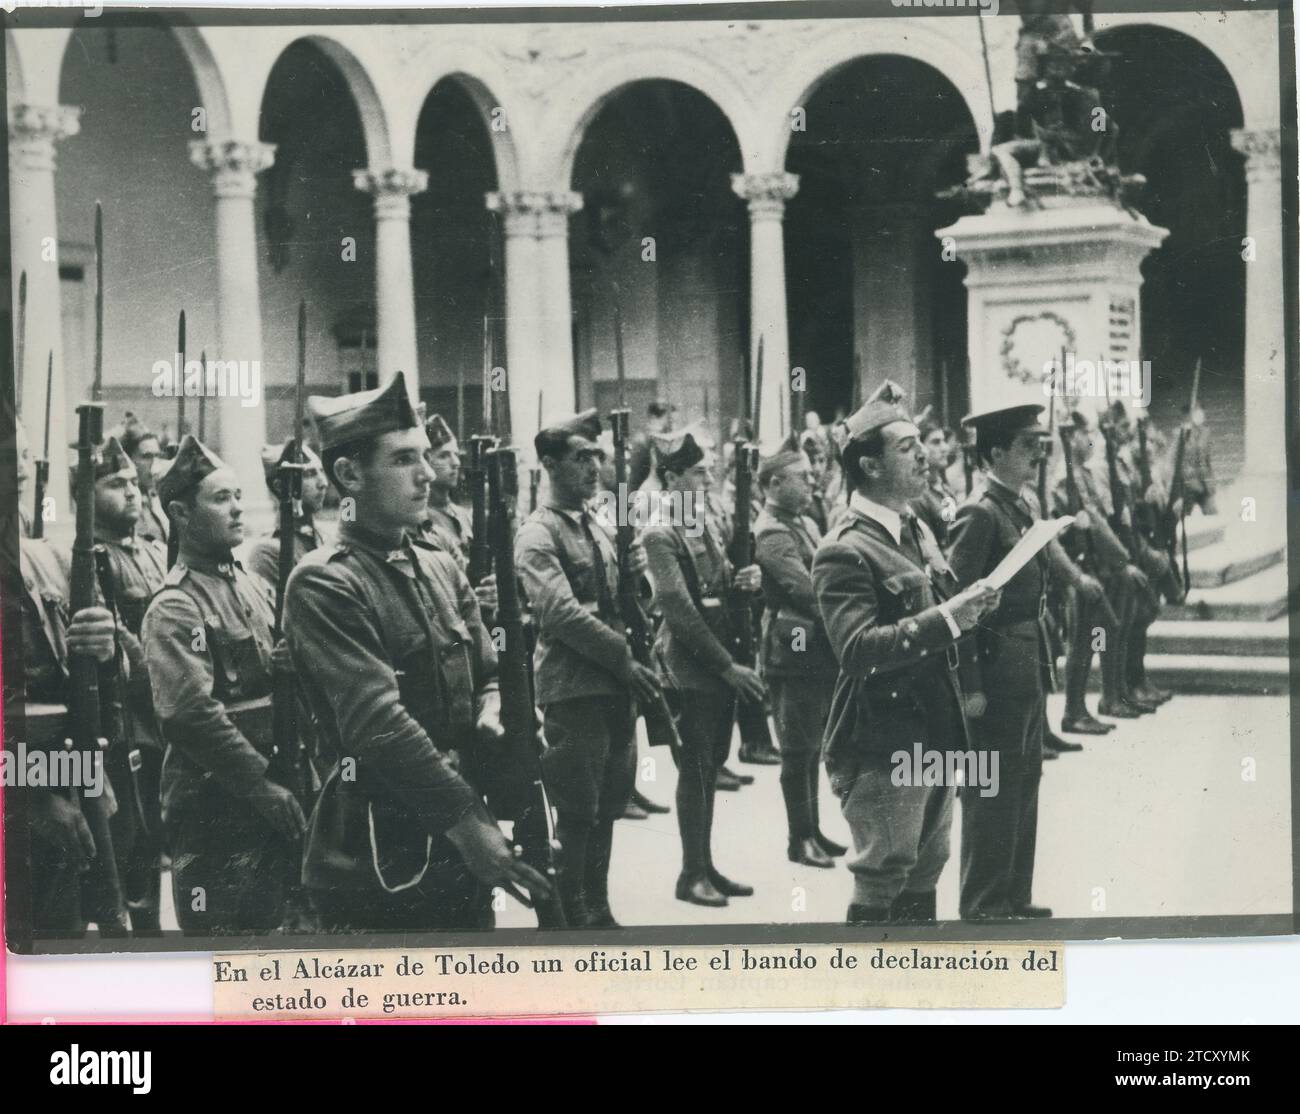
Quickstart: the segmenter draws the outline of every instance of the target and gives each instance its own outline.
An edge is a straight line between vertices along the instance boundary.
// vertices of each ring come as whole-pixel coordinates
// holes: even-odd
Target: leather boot
[[[717,890],[707,876],[682,874],[678,879],[675,890],[676,899],[707,907],[724,907],[728,905],[727,897]]]
[[[592,831],[587,850],[584,880],[584,893],[588,928],[621,928],[611,912],[608,896],[608,877],[612,855],[613,821],[601,821]]]
[[[639,791],[634,789],[631,799],[640,809],[649,814],[667,814],[671,812],[670,807],[651,800]]]
[[[937,900],[935,891],[914,892],[904,891],[893,902],[889,912],[889,918],[892,923],[930,924],[937,922]]]
[[[854,903],[849,905],[846,920],[847,925],[868,925],[887,924],[890,919],[890,908],[885,906],[871,906]]]
[[[812,837],[790,839],[788,846],[788,857],[789,861],[797,864],[820,868],[833,868],[834,863],[830,856],[824,852]]]
[[[566,922],[570,928],[588,928],[589,915],[585,897],[586,863],[592,828],[585,823],[565,814],[558,814],[556,822],[556,836],[561,845],[557,864],[559,868],[558,887]]]

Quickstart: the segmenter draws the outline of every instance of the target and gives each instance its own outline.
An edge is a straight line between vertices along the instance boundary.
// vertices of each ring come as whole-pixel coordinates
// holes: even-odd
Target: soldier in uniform
[[[164,457],[158,436],[140,423],[134,414],[127,412],[119,442],[136,469],[136,481],[139,492],[139,515],[135,528],[136,537],[166,544],[169,536],[169,524],[156,490],[158,477],[156,465]]]
[[[941,547],[947,546],[949,525],[954,515],[958,501],[956,493],[948,484],[946,473],[950,462],[950,450],[946,431],[927,407],[926,411],[914,418],[927,459],[927,482],[925,492],[911,503],[912,510],[929,528]]]
[[[855,883],[847,923],[928,922],[936,919],[935,885],[948,858],[953,795],[952,786],[897,783],[892,754],[919,744],[926,753],[967,749],[957,668],[957,640],[997,603],[999,593],[979,583],[959,593],[935,540],[909,506],[925,487],[929,466],[914,423],[894,402],[880,398],[869,402],[837,427],[845,478],[853,487],[847,512],[819,546],[812,567],[813,589],[839,669],[822,746],[828,774],[852,833],[855,853],[849,864]]]
[[[332,930],[402,931],[487,929],[493,922],[488,886],[519,884],[536,893],[549,893],[547,880],[516,858],[469,777],[487,773],[487,749],[501,734],[495,653],[481,619],[478,602],[454,558],[421,539],[432,478],[426,434],[409,400],[405,379],[400,372],[383,388],[335,398],[311,397],[307,402],[319,436],[324,470],[342,498],[339,539],[304,556],[291,577],[284,610],[287,641],[306,701],[313,711],[322,752],[336,758],[321,790],[305,849],[303,874],[325,926]]]
[[[654,671],[633,660],[617,608],[618,556],[608,525],[587,506],[599,490],[601,424],[594,408],[547,426],[533,439],[537,456],[548,477],[548,498],[520,527],[515,541],[516,565],[531,605],[537,636],[534,664],[536,699],[541,708],[548,747],[543,759],[545,781],[555,806],[557,835],[562,848],[561,899],[571,927],[614,927],[617,923],[609,906],[608,885],[614,822],[622,816],[634,786],[636,749],[633,699],[653,701],[661,685]],[[639,545],[633,548],[634,572],[644,571],[645,556]]]
[[[847,848],[828,839],[820,830],[818,792],[821,735],[829,715],[836,663],[816,606],[810,571],[821,533],[809,513],[816,481],[814,468],[806,454],[787,447],[762,461],[757,477],[765,493],[765,506],[755,525],[756,561],[761,570],[765,606],[762,643],[762,672],[771,697],[780,749],[782,792],[788,820],[788,859],[804,865],[832,868],[834,856],[846,854]]]
[[[675,892],[678,899],[710,907],[726,906],[729,897],[753,895],[752,887],[729,879],[713,866],[711,842],[717,772],[728,752],[741,698],[760,708],[766,692],[756,671],[733,661],[725,595],[731,590],[758,593],[762,574],[756,564],[733,570],[725,554],[725,540],[705,508],[713,480],[714,454],[699,443],[702,436],[688,429],[674,438],[660,438],[656,451],[658,476],[666,496],[659,519],[648,527],[643,537],[655,599],[664,616],[655,645],[678,720],[681,750],[678,756],[677,813],[684,861]]]
[[[1199,405],[1193,409],[1188,406],[1183,407],[1183,428],[1185,439],[1182,482],[1182,496],[1189,512],[1193,506],[1199,507],[1204,515],[1218,514],[1215,496],[1217,484],[1212,465],[1210,435],[1205,426],[1205,413]]]
[[[69,562],[67,554],[55,549],[47,539],[37,540],[23,536],[17,552],[22,596],[4,599],[6,624],[12,615],[21,634],[23,672],[21,678],[5,676],[4,705],[22,708],[29,754],[35,750],[61,751],[68,733],[67,712],[70,656],[85,656],[107,668],[118,652],[113,615],[103,606],[86,607],[69,614]],[[28,786],[23,791],[30,833],[32,928],[35,934],[63,938],[81,937],[88,922],[96,922],[101,936],[124,937],[128,931],[109,823],[117,805],[110,778],[105,777],[100,795],[82,795],[78,805],[63,788]],[[16,421],[16,498],[22,503],[29,474],[29,455],[24,427]],[[6,734],[4,747],[11,752],[17,741]]]
[[[293,545],[295,566],[302,556],[324,544],[324,539],[313,520],[323,507],[328,486],[319,457],[309,446],[303,445],[302,462],[300,512],[295,515]],[[248,568],[273,587],[279,583],[280,527],[277,515],[276,523],[270,532],[253,544],[248,553]],[[281,445],[268,445],[263,448],[261,458],[267,486],[274,500],[278,503],[281,465],[291,460],[294,446],[292,438]]]
[[[1049,909],[1031,904],[1040,776],[1043,758],[1046,692],[1050,683],[1051,653],[1045,622],[1049,557],[1041,551],[1003,589],[998,607],[979,624],[975,651],[963,665],[969,723],[976,748],[999,756],[1000,790],[991,796],[963,794],[960,911],[964,920],[987,920],[1051,916]],[[963,426],[974,430],[977,459],[986,472],[986,485],[959,506],[951,531],[950,563],[960,585],[971,585],[991,573],[1033,523],[1036,513],[1020,492],[1035,477],[1045,451],[1041,404],[1003,408],[963,419]]]
[[[1097,719],[1088,712],[1085,695],[1093,658],[1095,633],[1099,628],[1105,633],[1105,649],[1102,653],[1102,695],[1099,714],[1113,718],[1133,718],[1139,713],[1126,703],[1123,679],[1123,647],[1128,632],[1123,617],[1131,614],[1134,594],[1143,578],[1131,563],[1127,549],[1108,523],[1104,502],[1089,461],[1094,458],[1095,444],[1086,416],[1075,410],[1061,426],[1061,438],[1069,438],[1073,477],[1085,525],[1072,527],[1066,539],[1078,562],[1100,581],[1114,619],[1106,621],[1107,610],[1095,593],[1078,593],[1070,600],[1065,675],[1065,708],[1061,729],[1068,733],[1103,735],[1115,726]],[[1067,478],[1064,474],[1053,491],[1054,512],[1059,515],[1072,513]]]
[[[142,504],[134,464],[117,440],[109,437],[96,469],[95,502],[96,541],[106,554],[113,601],[122,625],[118,633],[127,657],[127,673],[124,746],[110,752],[110,771],[121,792],[113,829],[120,876],[134,932],[138,935],[159,933],[162,836],[160,801],[163,746],[154,716],[153,699],[140,638],[144,611],[166,576],[166,547],[161,541],[140,537],[135,530]]]
[[[468,567],[470,546],[473,538],[471,513],[454,501],[461,474],[461,453],[456,437],[441,415],[434,414],[424,423],[430,446],[429,464],[435,476],[430,488],[428,519],[424,529],[426,539],[455,556],[463,571]]]
[[[166,746],[162,774],[162,813],[172,861],[172,881],[177,918],[184,933],[209,936],[272,930],[281,924],[286,886],[296,874],[304,817],[293,792],[267,777],[272,745],[270,708],[273,608],[267,583],[245,571],[232,552],[243,540],[241,494],[235,472],[192,435],[186,435],[158,490],[179,541],[178,558],[146,611],[141,632],[158,723]]]

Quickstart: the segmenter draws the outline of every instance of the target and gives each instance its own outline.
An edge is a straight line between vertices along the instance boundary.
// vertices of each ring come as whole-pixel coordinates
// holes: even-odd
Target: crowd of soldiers
[[[1179,601],[1186,586],[1154,524],[1184,501],[1213,499],[1208,476],[1161,476],[1156,429],[1115,402],[1096,419],[1068,409],[1052,434],[1038,404],[968,416],[961,440],[929,412],[913,417],[890,382],[844,420],[805,429],[760,455],[743,422],[721,446],[700,423],[676,427],[672,406],[655,404],[645,433],[617,446],[595,409],[546,423],[532,446],[547,483],[513,538],[513,563],[527,612],[534,756],[503,748],[501,584],[473,558],[479,517],[466,508],[462,446],[444,418],[414,408],[401,373],[378,390],[308,401],[315,443],[268,446],[262,463],[273,497],[296,468],[293,535],[247,539],[236,472],[191,434],[166,458],[161,439],[131,419],[94,455],[95,544],[104,555],[94,606],[71,608],[67,554],[23,525],[21,615],[28,745],[60,746],[74,659],[91,660],[122,701],[107,749],[108,788],[98,799],[40,787],[26,793],[35,932],[50,937],[160,933],[161,879],[169,872],[176,920],[192,936],[302,931],[406,931],[492,928],[494,887],[538,905],[557,901],[566,927],[617,928],[608,882],[619,819],[669,809],[636,794],[638,719],[655,714],[677,775],[674,809],[682,846],[676,898],[714,908],[755,891],[713,862],[714,795],[754,780],[728,767],[736,735],[741,762],[779,765],[791,863],[829,870],[845,855],[853,881],[849,924],[933,922],[958,785],[900,781],[894,755],[908,749],[997,755],[1001,777],[996,793],[962,791],[960,917],[976,921],[1052,915],[1031,900],[1041,763],[1082,747],[1049,729],[1045,708],[1060,650],[1065,654],[1063,735],[1105,735],[1116,721],[1151,714],[1170,697],[1144,675],[1146,636],[1163,600]],[[1044,510],[1074,523],[999,590],[986,579]],[[504,773],[545,787],[547,823],[503,814],[486,787]],[[292,777],[280,737],[277,676],[291,676],[291,712],[306,761]],[[850,850],[823,834],[818,805],[822,764],[853,838]],[[630,576],[653,644],[637,652],[623,589]],[[1101,654],[1101,697],[1095,716],[1085,702],[1094,655]],[[25,510],[29,455],[19,427],[19,498]],[[277,607],[277,581],[286,544],[295,566]],[[337,522],[321,528],[328,488],[338,496]],[[737,630],[757,615],[751,654]],[[546,841],[541,855],[524,852],[525,835]],[[635,505],[636,535],[619,541]]]

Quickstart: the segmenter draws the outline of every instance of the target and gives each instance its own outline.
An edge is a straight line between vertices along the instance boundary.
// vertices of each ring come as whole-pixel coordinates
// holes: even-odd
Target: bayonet
[[[178,360],[177,379],[178,392],[177,397],[177,441],[178,447],[185,434],[185,386],[186,320],[185,311],[181,310],[179,315],[178,328],[177,356]]]
[[[15,408],[18,413],[22,413],[22,403],[26,338],[27,275],[25,270],[20,274],[18,294],[17,325],[15,341],[16,355],[15,396]]]
[[[95,305],[95,344],[91,400],[96,403],[102,400],[104,306],[103,295],[103,215],[101,202],[96,201],[95,206],[94,229],[96,272]]]
[[[763,395],[764,353],[764,338],[761,333],[758,340],[755,363],[754,388],[754,397],[751,412],[752,419],[750,437],[756,444],[761,438],[761,419]]]
[[[198,399],[197,436],[200,441],[206,443],[206,401],[209,382],[207,368],[206,351],[202,349],[200,358],[201,376],[201,388]]]
[[[48,352],[43,447],[42,457],[35,462],[34,493],[34,515],[31,526],[31,536],[37,540],[44,536],[44,502],[49,479],[50,459],[51,409],[53,369],[53,350]]]

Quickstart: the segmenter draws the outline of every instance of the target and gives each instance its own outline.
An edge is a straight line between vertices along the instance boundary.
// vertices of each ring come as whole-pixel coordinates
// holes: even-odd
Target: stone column
[[[419,401],[419,376],[410,230],[410,196],[425,191],[428,181],[427,171],[412,169],[391,168],[380,171],[362,169],[353,171],[355,187],[375,197],[376,243],[377,362],[380,385],[387,382],[400,370],[404,372],[413,403]]]
[[[923,273],[924,209],[915,203],[883,203],[855,208],[852,217],[854,355],[864,381],[857,386],[862,399],[886,378],[891,378],[908,392],[908,406],[918,410],[933,396],[937,374],[932,367],[930,324],[930,292]]]
[[[267,435],[261,311],[259,288],[255,210],[256,175],[273,164],[274,145],[242,140],[196,140],[190,144],[191,162],[211,175],[215,199],[216,249],[218,268],[218,359],[258,365],[260,393],[255,405],[246,405],[242,397],[223,397],[217,402],[218,434],[213,447],[236,472],[241,482],[245,513],[249,518],[248,535],[252,536],[272,507],[260,464],[260,452]]]
[[[788,325],[783,235],[784,204],[798,192],[798,175],[777,171],[752,175],[736,174],[732,175],[732,187],[736,194],[748,203],[751,225],[751,296],[750,355],[753,360],[760,336],[765,344],[759,438],[765,446],[774,446],[784,429],[788,434],[790,421]]]
[[[9,187],[10,191],[12,282],[15,330],[19,275],[27,272],[25,367],[15,369],[16,385],[21,383],[23,416],[34,458],[42,452],[47,360],[53,350],[54,368],[50,407],[50,476],[47,494],[54,498],[54,521],[47,523],[47,533],[73,525],[68,476],[68,444],[73,440],[71,408],[82,398],[69,398],[68,381],[89,383],[89,368],[66,369],[63,358],[57,224],[54,179],[56,142],[79,132],[80,107],[17,103],[9,108]]]
[[[1233,146],[1244,155],[1248,193],[1246,234],[1253,242],[1254,257],[1245,266],[1244,426],[1246,457],[1243,470],[1243,494],[1257,498],[1260,522],[1264,520],[1263,508],[1266,502],[1275,510],[1281,523],[1284,495],[1286,415],[1284,372],[1284,315],[1282,201],[1280,134],[1277,129],[1243,130],[1233,132]],[[1267,478],[1267,490],[1252,490],[1262,478]],[[1224,513],[1235,514],[1235,508],[1222,506]]]
[[[582,208],[581,195],[566,190],[489,193],[485,201],[489,209],[502,214],[505,244],[506,354],[497,353],[496,365],[507,368],[514,445],[526,456],[531,453],[531,441],[537,430],[537,396],[543,390],[545,415],[570,414],[576,406],[572,341],[572,316],[569,273],[568,216]]]

